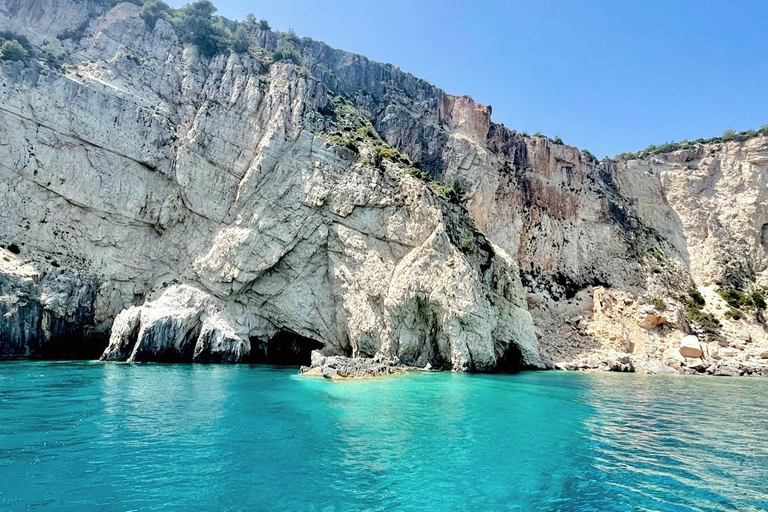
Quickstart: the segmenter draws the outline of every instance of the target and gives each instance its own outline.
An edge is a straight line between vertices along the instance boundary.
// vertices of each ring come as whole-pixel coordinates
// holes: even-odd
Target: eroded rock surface
[[[51,268],[45,271],[39,271],[25,262],[13,251],[0,248],[0,358],[41,358],[96,359],[106,346],[107,336],[97,325],[95,307],[98,290],[96,281],[70,270]]]

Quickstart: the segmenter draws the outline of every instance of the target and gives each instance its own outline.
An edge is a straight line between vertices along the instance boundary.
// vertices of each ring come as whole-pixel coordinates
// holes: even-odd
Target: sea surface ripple
[[[308,510],[313,511],[384,510],[703,511],[768,511],[768,380],[695,377],[560,373],[527,373],[503,376],[421,373],[372,381],[334,382],[298,376],[295,369],[249,366],[137,365],[86,363],[0,362],[0,510]]]

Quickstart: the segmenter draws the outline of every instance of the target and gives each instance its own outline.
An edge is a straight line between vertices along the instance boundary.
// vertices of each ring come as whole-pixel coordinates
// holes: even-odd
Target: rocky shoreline
[[[301,375],[326,378],[332,380],[363,379],[377,378],[395,375],[402,375],[409,371],[422,369],[406,366],[396,361],[379,358],[352,358],[344,356],[325,356],[316,350],[311,353],[311,362],[309,366],[303,366],[299,369]]]
[[[768,360],[738,361],[725,360],[708,362],[698,358],[690,360],[676,368],[654,361],[644,361],[636,368],[629,354],[618,354],[615,358],[610,358],[593,355],[575,361],[546,364],[544,368],[530,371],[556,371],[634,373],[646,375],[694,375],[724,377],[768,377]],[[405,374],[411,371],[432,371],[434,370],[403,365],[397,362],[374,358],[351,358],[344,356],[324,356],[314,351],[310,366],[302,366],[298,372],[302,375],[337,380],[372,379]]]
[[[547,364],[548,369],[567,371],[596,371],[629,372],[644,374],[697,374],[719,376],[768,376],[768,349],[756,348],[749,350],[739,350],[713,342],[703,342],[695,335],[688,335],[681,339],[678,346],[669,346],[658,358],[613,351],[601,351],[567,361]]]
[[[574,361],[566,362],[559,362],[547,368],[555,371],[614,372],[620,372],[653,375],[657,374],[688,375],[701,375],[731,377],[768,377],[768,360],[763,359],[742,361],[736,360],[726,360],[706,361],[699,358],[689,359],[675,367],[667,365],[658,361],[650,360],[643,361],[636,367],[633,361],[625,354],[619,359],[604,358],[597,355],[591,355]]]

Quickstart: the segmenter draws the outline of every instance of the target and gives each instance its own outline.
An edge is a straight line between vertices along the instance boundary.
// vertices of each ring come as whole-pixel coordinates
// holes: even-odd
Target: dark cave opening
[[[98,360],[107,348],[109,339],[109,333],[85,331],[83,332],[63,333],[53,336],[45,342],[34,341],[29,344],[31,354],[29,359],[54,360]]]
[[[499,373],[518,373],[526,368],[523,362],[523,356],[519,347],[514,343],[509,343],[509,344],[501,357],[497,359],[496,372]]]
[[[287,330],[281,330],[267,341],[257,338],[251,338],[251,349],[248,363],[255,364],[265,364],[281,366],[306,366],[311,363],[311,351],[322,349],[324,344],[316,340],[308,338]]]

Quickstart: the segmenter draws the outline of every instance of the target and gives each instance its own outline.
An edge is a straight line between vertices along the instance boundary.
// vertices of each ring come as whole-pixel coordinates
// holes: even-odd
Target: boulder
[[[700,358],[703,354],[702,349],[697,337],[694,335],[690,335],[685,337],[681,340],[680,347],[679,351],[681,355],[687,358]]]
[[[652,314],[647,314],[646,318],[639,325],[644,329],[649,330],[657,328],[669,324],[668,320],[663,316],[651,313]]]
[[[704,361],[700,357],[692,361],[687,367],[688,369],[693,370],[697,372],[704,372],[709,368],[710,364]]]
[[[724,365],[722,366],[718,366],[711,369],[711,374],[718,376],[740,376],[742,372],[737,366],[729,365]]]

